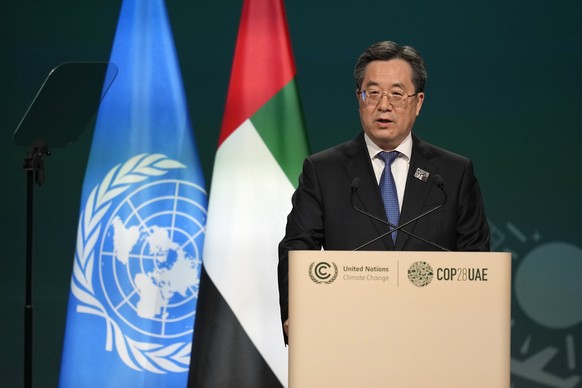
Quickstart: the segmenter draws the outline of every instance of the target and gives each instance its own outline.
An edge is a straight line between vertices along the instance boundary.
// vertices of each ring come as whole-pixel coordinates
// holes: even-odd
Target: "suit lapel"
[[[347,161],[344,168],[351,183],[356,178],[360,178],[361,184],[355,195],[354,202],[357,207],[379,218],[386,220],[384,206],[367,149],[364,138],[363,133],[350,143],[346,151]],[[373,226],[377,236],[384,234],[387,230],[386,226],[374,221],[370,217],[369,221]],[[387,250],[394,250],[393,244],[390,238],[381,239]]]
[[[424,181],[414,176],[419,169],[432,174],[437,174],[436,168],[430,161],[430,154],[424,145],[423,141],[413,135],[413,143],[411,161],[407,178],[405,193],[401,209],[400,224],[401,225],[411,220],[419,215],[425,203],[431,187],[431,180]],[[396,247],[397,250],[402,250],[410,237],[407,233],[399,232],[397,236]],[[403,228],[409,231],[414,232],[414,222],[410,226]]]

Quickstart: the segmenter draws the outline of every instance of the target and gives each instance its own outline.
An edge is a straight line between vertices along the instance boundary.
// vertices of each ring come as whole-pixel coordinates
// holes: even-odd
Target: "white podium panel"
[[[292,251],[289,257],[289,387],[294,388],[323,387],[468,388],[508,388],[510,383],[510,331],[511,257],[509,253],[462,252],[402,252]]]

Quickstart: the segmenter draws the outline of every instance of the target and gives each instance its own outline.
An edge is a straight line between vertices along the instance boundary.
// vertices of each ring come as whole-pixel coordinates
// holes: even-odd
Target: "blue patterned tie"
[[[383,199],[385,209],[388,222],[393,225],[397,226],[399,222],[400,212],[395,182],[391,170],[391,163],[395,160],[399,153],[398,151],[384,152],[385,151],[378,153],[378,157],[386,163],[380,181],[379,185]],[[396,240],[396,231],[391,235],[394,244]]]

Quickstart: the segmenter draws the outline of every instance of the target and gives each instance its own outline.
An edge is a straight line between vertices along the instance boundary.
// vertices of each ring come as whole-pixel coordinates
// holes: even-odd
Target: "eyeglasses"
[[[361,91],[361,97],[363,102],[368,105],[372,106],[376,106],[381,100],[383,96],[387,97],[389,103],[395,108],[401,108],[406,106],[410,98],[415,96],[419,93],[416,93],[409,95],[403,92],[397,91],[383,92],[379,90],[371,89],[373,90],[365,90]]]

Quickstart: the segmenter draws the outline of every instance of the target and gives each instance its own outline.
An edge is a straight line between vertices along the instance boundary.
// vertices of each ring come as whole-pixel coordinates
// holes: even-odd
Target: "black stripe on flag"
[[[271,388],[282,387],[282,385],[249,338],[223,297],[208,276],[204,268],[202,268],[201,279],[195,325],[188,385],[189,388]]]

